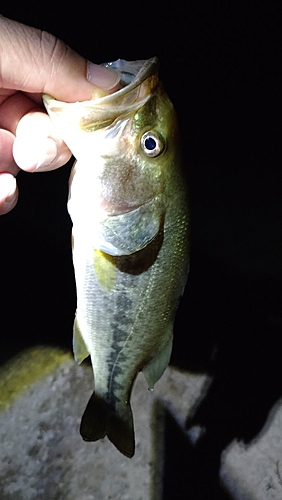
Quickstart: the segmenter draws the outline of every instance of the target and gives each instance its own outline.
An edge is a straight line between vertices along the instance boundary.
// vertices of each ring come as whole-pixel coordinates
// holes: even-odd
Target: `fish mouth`
[[[79,123],[79,127],[84,131],[93,131],[110,126],[117,118],[121,118],[143,106],[150,97],[153,89],[159,84],[158,75],[159,62],[156,56],[148,60],[127,61],[122,59],[112,62],[103,64],[103,66],[115,69],[121,76],[120,83],[121,87],[111,94],[78,104],[83,104],[84,111]]]
[[[68,103],[59,101],[48,95],[44,94],[43,99],[45,106],[50,114],[55,118],[60,115],[64,117],[64,122],[73,127],[79,127],[82,131],[91,132],[111,125],[118,117],[120,118],[143,106],[150,97],[153,89],[159,84],[158,75],[159,62],[157,56],[147,60],[127,61],[120,58],[116,61],[102,64],[103,66],[115,69],[121,76],[121,88],[111,94],[94,99],[80,102]]]

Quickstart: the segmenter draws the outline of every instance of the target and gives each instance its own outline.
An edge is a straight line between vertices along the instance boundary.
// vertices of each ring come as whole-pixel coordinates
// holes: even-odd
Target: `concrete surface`
[[[220,474],[222,482],[233,498],[237,500],[282,500],[282,406],[280,400],[272,410],[264,427],[260,433],[251,445],[245,445],[240,442],[234,442],[222,453],[221,470]]]
[[[132,394],[132,405],[135,423],[136,449],[135,457],[129,459],[120,454],[106,438],[94,443],[87,443],[82,440],[79,433],[80,419],[93,388],[92,370],[89,364],[76,365],[71,354],[55,348],[39,346],[23,352],[0,369],[0,441],[1,445],[0,468],[0,500],[110,500],[162,500],[164,452],[164,413],[166,408],[193,446],[203,431],[196,426],[186,431],[185,424],[187,417],[191,416],[208,389],[211,379],[206,375],[195,375],[169,367],[152,392],[148,391],[143,374],[138,375]],[[220,480],[233,500],[282,500],[282,407],[279,401],[270,413],[268,420],[260,434],[249,446],[234,441],[221,455]]]
[[[79,366],[75,364],[71,355],[56,349],[40,347],[28,350],[1,368],[0,377],[1,410],[0,415],[0,440],[1,446],[0,469],[0,500],[90,500],[94,499],[137,500],[157,500],[162,498],[163,430],[164,421],[162,409],[166,404],[180,426],[184,426],[188,408],[192,412],[208,384],[208,378],[204,375],[188,375],[169,367],[153,392],[148,391],[143,374],[137,378],[132,395],[132,404],[135,422],[136,450],[134,458],[129,459],[120,454],[106,438],[94,443],[87,443],[82,440],[79,433],[80,419],[93,388],[92,370],[88,365]]]

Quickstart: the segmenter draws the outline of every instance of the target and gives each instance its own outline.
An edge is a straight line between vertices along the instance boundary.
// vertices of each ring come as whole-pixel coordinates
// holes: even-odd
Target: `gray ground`
[[[92,369],[88,365],[79,366],[75,364],[71,355],[53,348],[39,347],[26,351],[2,368],[0,374],[0,439],[1,445],[0,468],[0,500],[91,500],[95,499],[136,500],[160,500],[162,495],[164,407],[168,409],[191,442],[197,439],[197,434],[200,430],[196,428],[187,433],[184,429],[185,419],[192,413],[203,396],[210,381],[207,376],[185,373],[169,367],[153,392],[148,392],[143,374],[138,377],[133,390],[132,402],[135,424],[136,452],[132,460],[122,456],[106,438],[96,443],[85,443],[79,435],[80,419],[93,387]],[[282,500],[282,465],[279,460],[282,455],[282,407],[276,405],[262,434],[248,448],[234,441],[222,454],[221,479],[234,500]]]

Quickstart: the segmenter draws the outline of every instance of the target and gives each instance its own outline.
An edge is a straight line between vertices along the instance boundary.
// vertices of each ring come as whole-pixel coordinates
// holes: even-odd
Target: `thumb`
[[[1,63],[0,88],[20,90],[31,93],[49,93],[57,99],[69,102],[91,99],[93,86],[109,90],[115,87],[119,80],[119,74],[112,69],[89,63],[63,42],[47,32],[36,29],[8,19],[0,15],[0,53]]]

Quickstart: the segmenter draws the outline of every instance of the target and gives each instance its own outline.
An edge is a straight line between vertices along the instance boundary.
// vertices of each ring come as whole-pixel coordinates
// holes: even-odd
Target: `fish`
[[[106,436],[121,453],[130,458],[135,454],[134,422],[130,399],[134,382],[139,372],[143,371],[150,391],[168,366],[171,355],[175,315],[186,284],[189,267],[189,216],[187,191],[176,112],[158,77],[159,61],[154,57],[147,60],[128,61],[121,59],[104,65],[118,71],[121,78],[121,87],[112,94],[96,93],[90,101],[67,103],[59,101],[48,95],[43,96],[44,104],[53,122],[76,159],[70,175],[68,209],[72,222],[73,260],[77,294],[77,305],[73,335],[74,358],[79,364],[90,355],[94,376],[94,389],[81,420],[80,433],[84,441],[96,441]]]

